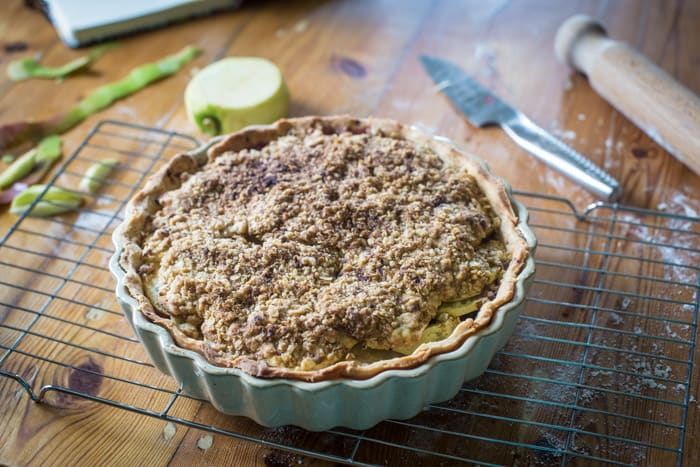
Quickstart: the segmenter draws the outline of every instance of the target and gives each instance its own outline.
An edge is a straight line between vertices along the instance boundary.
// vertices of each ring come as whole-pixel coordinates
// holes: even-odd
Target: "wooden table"
[[[507,100],[618,178],[624,186],[622,204],[693,216],[700,212],[700,180],[594,92],[584,77],[573,73],[555,59],[552,48],[553,34],[564,19],[579,11],[602,19],[611,37],[629,42],[694,92],[700,93],[700,4],[696,2],[580,0],[575,2],[529,1],[419,1],[415,0],[343,1],[310,0],[293,2],[247,2],[241,9],[129,37],[97,61],[90,71],[62,81],[36,80],[14,83],[0,72],[0,122],[47,117],[68,107],[97,86],[120,78],[132,68],[194,43],[203,49],[202,55],[183,71],[109,107],[65,134],[64,154],[71,155],[95,124],[104,119],[122,120],[185,133],[206,140],[186,118],[182,93],[193,69],[229,55],[266,56],[280,66],[291,90],[291,116],[341,114],[387,116],[445,136],[487,160],[494,172],[508,179],[516,190],[566,197],[581,208],[596,200],[576,184],[533,159],[497,128],[479,129],[469,125],[436,90],[416,59],[423,52],[458,62]],[[49,463],[70,464],[173,465],[290,465],[322,462],[303,456],[282,454],[267,447],[214,434],[211,448],[197,448],[207,432],[179,425],[171,440],[163,436],[165,421],[66,396],[59,403],[35,404],[15,381],[0,377],[0,463],[13,465]],[[46,64],[62,64],[84,52],[67,49],[42,15],[19,0],[0,2],[0,63],[39,52]],[[186,416],[203,423],[256,434],[249,421],[233,421],[198,403],[191,403]],[[686,420],[684,463],[700,458],[700,410],[690,403]],[[397,465],[430,459],[402,456],[398,450],[376,444],[376,455],[365,460]],[[531,457],[507,448],[499,463],[559,463],[559,457]],[[32,368],[12,368],[37,388],[42,384],[61,383],[38,367],[32,377]],[[298,433],[299,441],[312,450],[329,441]],[[5,234],[17,218],[0,210],[0,235]],[[662,464],[667,457],[637,457],[637,462]],[[697,377],[688,388],[691,395],[700,395]],[[26,44],[26,51],[13,51],[13,45]],[[130,332],[121,320],[114,329]],[[692,241],[694,250],[700,249],[697,235]],[[9,313],[0,309],[0,322]],[[3,256],[0,260],[10,262],[17,258]],[[7,300],[8,288],[0,296]]]

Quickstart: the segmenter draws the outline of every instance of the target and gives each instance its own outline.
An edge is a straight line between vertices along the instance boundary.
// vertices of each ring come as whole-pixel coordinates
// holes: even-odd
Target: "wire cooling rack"
[[[122,409],[305,456],[350,464],[435,465],[464,461],[484,465],[569,465],[596,462],[613,465],[680,465],[683,460],[688,410],[697,406],[689,390],[696,336],[700,279],[700,218],[596,203],[580,215],[568,200],[521,192],[514,193],[530,210],[532,227],[539,239],[536,280],[514,335],[479,379],[466,383],[454,399],[427,407],[412,420],[386,421],[367,431],[338,429],[323,433],[307,433],[295,427],[265,428],[252,423],[229,423],[237,417],[216,417],[212,409],[194,417],[187,407],[200,402],[183,393],[153,367],[119,311],[107,265],[112,252],[111,233],[121,220],[125,204],[146,177],[176,153],[194,148],[198,141],[178,133],[107,120],[95,127],[50,183],[65,188],[76,187],[88,166],[97,161],[116,157],[120,165],[97,196],[84,195],[85,203],[76,213],[48,218],[21,216],[0,241],[0,376],[0,390],[11,390],[11,379],[23,387],[34,401],[55,405],[65,395],[76,396]]]

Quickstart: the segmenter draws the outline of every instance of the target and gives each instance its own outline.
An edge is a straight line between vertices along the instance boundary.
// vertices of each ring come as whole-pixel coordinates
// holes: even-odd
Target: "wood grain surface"
[[[323,461],[252,442],[259,439],[366,462],[392,465],[453,464],[459,456],[478,459],[482,449],[494,464],[588,465],[585,458],[563,459],[556,449],[571,445],[588,456],[614,456],[622,462],[644,465],[675,465],[679,440],[684,441],[684,465],[700,460],[700,382],[688,361],[698,363],[699,351],[682,343],[694,339],[694,317],[685,304],[697,299],[699,223],[671,221],[656,225],[657,217],[618,214],[618,222],[581,223],[564,205],[522,195],[529,204],[540,243],[538,279],[527,313],[510,344],[492,365],[492,370],[441,407],[466,413],[493,414],[465,419],[428,409],[416,421],[460,436],[385,423],[362,435],[373,440],[356,444],[349,430],[314,435],[294,428],[265,429],[244,418],[223,416],[207,404],[180,395],[169,408],[175,383],[154,369],[120,313],[105,266],[112,249],[108,234],[117,221],[108,214],[120,209],[117,201],[96,207],[105,216],[66,215],[61,222],[28,219],[0,253],[0,358],[25,328],[32,327],[0,368],[18,375],[35,390],[53,384],[112,401],[239,433],[250,439],[243,440],[138,414],[59,391],[48,391],[42,404],[35,403],[15,380],[0,377],[0,465],[326,465]],[[120,39],[120,46],[104,54],[89,71],[63,80],[9,81],[3,70],[9,61],[40,53],[43,63],[59,65],[86,52],[65,47],[44,17],[20,0],[0,1],[0,123],[48,117],[72,105],[94,88],[125,76],[132,68],[194,44],[204,52],[181,72],[112,105],[64,134],[64,162],[100,120],[113,119],[175,131],[207,140],[186,117],[182,96],[191,72],[219,58],[234,55],[267,57],[280,67],[292,92],[291,116],[345,114],[393,118],[451,138],[466,150],[482,157],[518,191],[565,197],[581,210],[596,198],[521,150],[498,128],[476,129],[455,111],[422,70],[417,57],[424,52],[457,62],[495,92],[615,176],[624,186],[623,205],[694,217],[700,212],[700,180],[596,93],[585,78],[555,60],[552,41],[558,25],[575,13],[586,13],[603,21],[610,37],[629,43],[695,93],[700,93],[700,1],[581,0],[565,2],[538,0],[376,0],[249,1],[239,9]],[[643,364],[662,374],[688,378],[687,393],[643,386],[643,398],[629,396],[636,383],[623,375],[601,382],[608,375],[598,368],[623,367],[634,373]],[[145,159],[130,158],[129,153],[156,154],[161,143],[128,140],[118,143],[125,163],[146,164]],[[134,166],[134,172],[120,171],[123,185],[109,187],[116,201],[129,195],[147,166]],[[86,166],[76,160],[56,183],[74,184]],[[530,422],[522,425],[502,418],[504,402],[493,394],[508,386],[507,413]],[[0,237],[10,230],[17,218],[0,207]],[[669,449],[630,447],[619,439],[651,440]],[[622,348],[661,357],[648,363],[613,350]],[[398,448],[405,444],[445,454],[442,458]],[[543,434],[550,425],[577,428],[576,434],[566,430]],[[557,365],[555,359],[582,362],[581,369]],[[531,374],[526,382],[513,383],[512,371]],[[484,441],[481,437],[512,440],[506,447]],[[550,404],[529,404],[526,397],[550,398]],[[557,386],[557,381],[576,381],[575,389]],[[672,243],[680,248],[654,248],[655,242]],[[99,139],[88,154],[99,159]],[[612,211],[605,208],[594,212],[608,218]],[[605,388],[592,396],[585,387]],[[628,417],[605,415],[618,409]],[[101,141],[114,151],[114,139]],[[181,138],[181,150],[194,143]],[[662,349],[652,336],[663,336]],[[523,361],[521,353],[540,359]],[[149,387],[133,387],[131,379]],[[571,305],[550,304],[548,298]]]

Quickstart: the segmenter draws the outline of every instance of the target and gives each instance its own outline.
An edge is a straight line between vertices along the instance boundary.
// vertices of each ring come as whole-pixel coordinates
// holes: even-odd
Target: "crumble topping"
[[[334,134],[315,128],[304,131],[296,129],[260,148],[222,153],[193,174],[181,174],[181,186],[158,197],[161,208],[150,216],[143,233],[143,262],[139,269],[147,293],[159,313],[172,318],[187,336],[205,341],[210,352],[233,359],[243,356],[276,367],[305,370],[320,369],[341,360],[356,359],[368,348],[383,352],[415,346],[428,325],[437,317],[442,304],[489,293],[510,259],[497,235],[499,221],[472,176],[460,167],[448,166],[428,148],[403,139],[357,131]]]

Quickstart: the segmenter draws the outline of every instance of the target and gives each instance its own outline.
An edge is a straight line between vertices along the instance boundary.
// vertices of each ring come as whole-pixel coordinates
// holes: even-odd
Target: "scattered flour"
[[[667,336],[673,338],[678,338],[680,337],[676,332],[671,329],[670,324],[671,323],[666,322],[665,324],[665,328]]]
[[[306,31],[308,29],[310,22],[308,19],[305,18],[300,20],[293,26],[293,30],[298,33],[302,33]]]
[[[609,315],[611,324],[618,326],[619,325],[623,324],[624,321],[622,317],[618,314],[614,312],[610,312]]]
[[[210,448],[213,444],[213,439],[212,435],[208,434],[201,437],[200,437],[197,443],[197,447],[202,450],[206,450]]]
[[[163,437],[165,441],[169,441],[175,436],[177,429],[174,423],[170,422],[168,422],[163,429],[162,434],[163,432]]]
[[[298,34],[302,34],[308,29],[310,22],[308,19],[304,18],[295,23],[291,28],[291,31]],[[280,28],[275,31],[275,36],[279,39],[284,38],[287,34],[289,30],[284,28]]]
[[[91,309],[86,312],[84,316],[86,320],[91,321],[97,321],[104,317],[105,312],[100,308],[104,305],[98,302]]]
[[[662,384],[658,383],[654,380],[650,378],[644,378],[641,380],[641,384],[651,389],[660,389],[665,390],[666,386]]]
[[[669,379],[671,374],[672,369],[669,365],[665,365],[661,363],[657,363],[654,368],[654,376],[660,378]]]
[[[683,214],[688,217],[699,217],[697,210],[690,206],[691,201],[688,197],[681,193],[677,193],[673,196],[672,201],[673,205],[680,207],[683,211]]]
[[[567,139],[572,140],[576,138],[576,132],[575,132],[571,130],[567,131],[565,131],[560,135],[565,139]]]
[[[638,216],[630,214],[624,214],[618,217],[622,235],[634,241],[648,242],[650,250],[640,259],[644,260],[647,254],[654,259],[658,259],[667,264],[665,277],[684,284],[695,284],[697,280],[697,272],[690,267],[700,263],[700,251],[697,244],[697,235],[693,235],[693,222],[675,218],[669,219],[667,223],[663,224],[664,228],[658,228],[654,226],[641,223]],[[678,247],[688,248],[690,250],[682,250]]]
[[[575,140],[577,136],[576,132],[572,130],[565,130],[559,127],[557,120],[551,120],[549,125],[550,127],[550,131],[553,135],[557,136],[561,139],[571,140]]]

